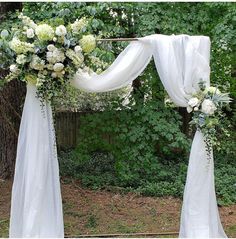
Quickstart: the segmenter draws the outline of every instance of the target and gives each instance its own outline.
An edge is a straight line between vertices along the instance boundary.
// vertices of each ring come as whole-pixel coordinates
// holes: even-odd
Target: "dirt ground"
[[[71,183],[62,182],[62,189],[65,229],[65,237],[78,237],[85,234],[114,234],[118,233],[123,234],[128,233],[149,233],[172,232],[178,232],[181,207],[181,200],[173,198],[165,198],[145,197],[132,193],[123,193],[107,191],[95,191],[83,189],[79,186],[79,182],[69,182]],[[11,181],[0,181],[0,237],[8,237],[9,213],[10,209]],[[231,206],[219,208],[222,222],[228,236],[231,237],[236,237],[236,204]],[[171,237],[177,237],[177,234],[172,234]]]

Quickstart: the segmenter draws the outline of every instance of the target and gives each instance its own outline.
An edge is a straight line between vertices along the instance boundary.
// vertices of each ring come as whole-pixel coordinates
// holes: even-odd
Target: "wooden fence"
[[[81,122],[81,117],[82,117],[89,114],[93,114],[96,112],[58,112],[56,113],[55,122],[55,126],[57,141],[57,148],[62,149],[75,148],[81,138],[80,134]],[[114,144],[114,137],[109,134],[105,134],[101,137],[110,144]]]
[[[56,114],[55,127],[56,131],[57,141],[58,148],[73,148],[77,145],[79,138],[79,134],[81,123],[81,116],[85,115],[87,113],[75,112],[57,112]]]

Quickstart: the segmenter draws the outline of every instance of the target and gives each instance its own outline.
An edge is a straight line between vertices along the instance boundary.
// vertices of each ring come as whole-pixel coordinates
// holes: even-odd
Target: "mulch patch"
[[[178,232],[179,228],[179,221],[182,203],[180,199],[170,197],[164,198],[146,197],[133,193],[126,193],[106,191],[91,190],[82,188],[77,180],[69,182],[62,182],[62,190],[65,230],[65,237],[78,237],[79,235],[100,234],[121,234],[144,233]],[[10,208],[11,189],[12,181],[8,180],[4,181],[0,180],[0,237],[6,237],[8,229]],[[228,236],[232,237],[236,237],[236,205],[219,208],[221,219]]]

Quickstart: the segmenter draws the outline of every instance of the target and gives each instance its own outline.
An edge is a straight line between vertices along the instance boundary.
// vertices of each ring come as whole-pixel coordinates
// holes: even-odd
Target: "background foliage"
[[[169,109],[164,106],[164,98],[166,94],[157,75],[153,61],[134,84],[131,94],[127,91],[111,95],[86,95],[71,90],[70,96],[59,102],[59,108],[65,108],[80,111],[95,110],[102,111],[84,115],[80,132],[81,141],[75,149],[60,152],[60,165],[62,175],[75,177],[81,179],[83,185],[95,188],[102,188],[110,186],[122,187],[126,190],[134,190],[147,195],[165,196],[169,195],[182,196],[185,181],[190,141],[192,133],[188,128],[188,116],[180,109]],[[92,31],[96,33],[99,38],[138,37],[153,34],[175,34],[206,35],[211,38],[211,82],[226,91],[230,91],[231,97],[235,99],[236,95],[236,86],[235,82],[236,68],[235,54],[236,42],[236,5],[231,3],[103,3],[24,3],[23,13],[36,21],[55,21],[67,23],[85,16],[92,19]],[[235,203],[236,199],[235,140],[235,106],[234,101],[228,110],[226,124],[231,124],[232,132],[230,139],[219,138],[222,143],[221,151],[215,152],[216,186],[219,203],[224,204]],[[119,53],[129,43],[123,42],[108,43],[98,44],[97,53],[106,63],[111,63]],[[7,20],[1,24],[1,28],[9,29],[17,19],[11,14]],[[7,62],[0,54],[0,63],[5,62],[4,68]],[[0,39],[0,50],[4,41]],[[126,97],[126,104],[121,104]]]

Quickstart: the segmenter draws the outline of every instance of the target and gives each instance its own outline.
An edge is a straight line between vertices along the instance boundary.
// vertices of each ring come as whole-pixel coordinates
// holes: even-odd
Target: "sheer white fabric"
[[[176,36],[155,35],[144,38],[145,41],[150,41],[153,48],[153,54],[157,70],[159,74],[160,78],[168,93],[176,105],[186,107],[189,96],[197,90],[199,81],[202,80],[206,82],[209,87],[210,83],[210,69],[209,65],[210,51],[210,41],[208,37],[200,36],[188,36],[184,35]],[[204,237],[208,238],[217,237],[226,237],[220,221],[216,200],[214,181],[214,175],[213,154],[211,157],[210,162],[208,162],[205,146],[204,138],[201,132],[197,131],[191,149],[189,163],[181,216],[180,237],[190,237],[195,238]]]
[[[206,153],[204,140],[201,132],[197,131],[192,144],[186,183],[185,187],[184,198],[181,217],[180,237],[201,238],[227,238],[220,221],[217,205],[215,192],[214,177],[214,168],[213,155],[209,160]]]
[[[50,106],[46,104],[45,115],[42,114],[39,100],[35,97],[36,93],[34,86],[29,85],[21,124],[18,147],[16,167],[13,190],[11,215],[10,232],[10,237],[63,237],[63,221],[60,190],[57,157],[54,142],[54,133]],[[177,36],[153,35],[144,38],[140,38],[138,42],[133,42],[124,50],[107,70],[100,75],[94,74],[90,75],[86,72],[78,71],[71,83],[74,87],[91,92],[98,92],[109,91],[124,87],[132,82],[145,68],[153,55],[158,72],[165,88],[172,99],[179,106],[186,107],[188,98],[198,89],[198,81],[203,80],[210,84],[209,78],[210,72],[209,64],[210,46],[209,37],[181,35]],[[226,237],[221,224],[217,207],[214,185],[214,175],[213,156],[208,167],[205,146],[202,133],[198,131],[195,135],[191,150],[181,218],[180,237]]]
[[[42,109],[40,101],[36,96],[36,88],[32,85],[28,85],[20,129],[18,144],[15,172],[12,196],[10,226],[10,237],[64,237],[64,232],[61,195],[60,188],[58,164],[51,108],[48,104]]]
[[[75,76],[71,83],[74,87],[79,88],[88,92],[99,92],[110,91],[121,88],[130,84],[133,80],[139,76],[146,67],[150,60],[152,56],[152,50],[148,42],[141,43],[139,42],[131,42],[125,49],[116,59],[110,67],[100,75],[95,74],[89,75],[88,73],[79,71]]]
[[[153,35],[138,39],[140,42],[131,43],[117,59],[110,68],[100,76],[94,74],[89,76],[87,73],[79,72],[76,76],[72,84],[80,89],[96,92],[105,91],[119,88],[134,80],[139,71],[133,66],[137,59],[136,55],[131,53],[136,52],[137,55],[145,55],[144,51],[150,48],[153,55],[158,73],[163,84],[169,95],[176,105],[183,107],[187,106],[188,99],[199,89],[199,84],[200,80],[205,81],[208,87],[210,84],[210,69],[209,65],[210,53],[210,41],[208,37],[203,36],[171,35],[173,36],[159,35]],[[206,155],[204,139],[201,132],[197,132],[195,136],[191,151],[189,162],[189,167],[183,202],[180,231],[180,237],[226,237],[221,224],[218,211],[214,186],[214,174],[213,157],[212,157],[210,166],[206,167],[208,161]],[[147,57],[143,57],[143,62],[138,61],[141,66],[145,66],[145,60],[150,59],[149,50]],[[127,58],[129,63],[127,64]]]

